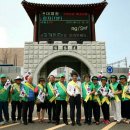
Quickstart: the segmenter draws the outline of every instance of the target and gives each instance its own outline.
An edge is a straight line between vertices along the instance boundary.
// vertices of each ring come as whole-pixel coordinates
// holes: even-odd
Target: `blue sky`
[[[128,64],[129,66],[130,64],[130,13],[130,0],[107,0],[108,4],[108,5],[105,9],[102,14],[99,18],[96,24],[96,35],[97,41],[105,41],[106,45],[107,57],[107,63],[109,63],[117,61],[123,59],[127,56]],[[33,37],[33,26],[28,16],[22,6],[21,3],[22,0],[0,0],[0,48],[5,47],[24,47],[24,43],[27,41],[32,41]],[[62,3],[79,4],[96,2],[100,2],[103,0],[51,0],[27,0],[31,2],[48,3]]]

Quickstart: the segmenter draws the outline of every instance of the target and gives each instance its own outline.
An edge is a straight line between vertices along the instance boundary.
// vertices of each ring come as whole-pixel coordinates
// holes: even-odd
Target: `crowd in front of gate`
[[[33,84],[33,78],[30,74],[26,77],[26,81],[22,81],[22,79],[20,76],[16,76],[14,84],[10,82],[5,74],[0,74],[0,125],[9,124],[9,113],[8,106],[11,102],[11,119],[13,124],[17,122],[22,123],[26,125],[29,123],[34,123],[33,118],[34,105],[36,104],[37,108],[37,112],[38,122],[43,123],[45,122],[44,116],[47,111],[48,117],[48,123],[54,123],[58,126],[60,123],[60,114],[62,109],[63,117],[63,122],[68,126],[68,111],[67,107],[70,106],[70,113],[71,125],[74,126],[76,125],[81,126],[81,108],[83,105],[85,118],[84,120],[84,124],[92,125],[92,114],[94,117],[94,121],[96,125],[99,125],[101,122],[107,125],[110,123],[110,103],[112,108],[114,121],[118,123],[123,122],[130,125],[130,87],[127,81],[127,77],[124,75],[120,75],[119,78],[115,75],[111,75],[109,83],[107,77],[102,76],[99,83],[99,78],[96,76],[91,77],[89,74],[84,75],[84,81],[82,84],[78,79],[78,75],[75,71],[71,73],[72,80],[67,83],[65,79],[65,74],[59,74],[59,81],[55,81],[54,75],[50,75],[48,78],[48,82],[46,82],[44,78],[39,78],[39,82],[38,85]],[[100,112],[100,108],[103,114],[103,118],[101,121]],[[17,117],[16,114],[16,110],[18,110]],[[75,116],[75,109],[77,110]]]

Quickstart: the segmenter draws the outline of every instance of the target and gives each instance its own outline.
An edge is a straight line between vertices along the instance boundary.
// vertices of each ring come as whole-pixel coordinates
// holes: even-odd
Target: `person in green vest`
[[[103,119],[104,117],[103,122],[105,124],[109,124],[110,122],[110,115],[109,106],[110,102],[108,94],[109,90],[109,84],[107,82],[107,77],[103,76],[101,79],[101,91],[100,89],[101,95],[100,96],[102,105],[101,106],[102,111],[103,115]]]
[[[114,95],[113,99],[112,97],[111,100],[112,109],[114,116],[114,120],[118,123],[120,123],[122,119],[121,114],[121,100],[122,88],[120,83],[118,81],[117,83],[118,77],[115,75],[111,75],[110,80],[111,78],[110,88],[112,91]]]
[[[130,122],[130,88],[128,87],[127,78],[125,75],[120,75],[120,77],[119,77],[122,88],[122,95],[121,108],[121,112],[123,120],[123,122],[129,124]]]
[[[35,93],[37,94],[36,102],[37,108],[37,112],[38,120],[41,124],[44,120],[44,117],[45,111],[47,107],[46,97],[47,95],[45,83],[45,79],[44,78],[40,78],[39,81],[39,83],[35,89]]]
[[[91,121],[92,117],[92,96],[95,92],[95,88],[94,84],[90,81],[90,76],[91,78],[90,74],[86,74],[84,77],[84,81],[85,80],[82,84],[81,86],[82,88],[82,96],[84,109],[85,117],[85,122],[83,123],[88,123],[86,124],[90,125],[92,120]]]
[[[48,95],[47,97],[48,103],[47,102],[48,110],[48,119],[49,119],[48,123],[56,123],[56,98],[55,83],[55,76],[54,75],[50,75],[49,77],[49,81],[46,86]],[[53,117],[52,114],[52,109],[53,111]]]
[[[20,122],[21,120],[21,115],[22,105],[20,96],[20,92],[22,88],[22,83],[21,85],[22,78],[19,76],[18,75],[15,79],[15,83],[12,85],[10,90],[11,98],[12,111],[11,114],[12,122],[15,123],[16,121],[16,107],[18,111],[17,121]]]
[[[67,116],[67,104],[68,100],[67,89],[66,91],[67,87],[67,84],[65,80],[65,74],[60,74],[59,77],[60,77],[60,81],[55,84],[55,88],[58,93],[58,95],[56,99],[56,125],[58,125],[60,121],[60,117],[61,107],[62,105],[63,115],[63,122],[67,125],[68,125]]]
[[[9,119],[8,105],[9,101],[10,87],[12,86],[10,86],[6,89],[5,90],[5,85],[7,81],[7,76],[5,74],[1,74],[0,77],[0,125],[4,125],[4,124],[8,123]],[[4,121],[2,113],[3,110],[4,115],[5,121]]]
[[[72,79],[73,80],[69,82],[67,86],[67,92],[70,97],[69,99],[70,107],[70,117],[72,122],[71,125],[74,126],[75,124],[75,106],[77,110],[76,117],[76,122],[78,126],[79,126],[83,125],[81,123],[81,95],[82,97],[81,83],[82,82],[78,81],[78,73],[74,71],[72,71],[71,75]]]
[[[99,125],[100,123],[100,105],[101,107],[100,95],[98,91],[100,87],[100,86],[98,82],[98,77],[97,76],[93,76],[92,79],[92,81],[95,87],[95,92],[93,96],[93,101],[92,106],[94,118],[96,125]]]
[[[36,86],[32,83],[33,79],[33,78],[30,74],[27,79],[27,82],[25,82],[21,91],[21,93],[25,93],[23,94],[24,96],[22,98],[22,112],[23,120],[23,124],[26,125],[29,123],[34,123],[33,119],[32,121],[32,116],[34,108],[35,96],[34,90]],[[27,114],[29,108],[28,119],[27,121]]]

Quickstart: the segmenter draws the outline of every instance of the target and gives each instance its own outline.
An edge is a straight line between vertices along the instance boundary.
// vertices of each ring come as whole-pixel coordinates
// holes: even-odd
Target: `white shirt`
[[[80,87],[80,92],[79,89],[75,86],[73,85],[69,82],[67,86],[67,92],[70,96],[74,95],[75,96],[79,94],[82,95],[81,92],[82,92],[81,87],[81,82],[80,81],[76,81],[78,82],[74,82]]]

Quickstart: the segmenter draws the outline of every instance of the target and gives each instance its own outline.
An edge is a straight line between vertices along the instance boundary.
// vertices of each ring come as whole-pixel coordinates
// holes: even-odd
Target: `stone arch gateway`
[[[79,54],[75,52],[71,51],[68,52],[64,51],[59,52],[61,51],[57,52],[56,52],[52,54],[47,56],[47,57],[42,60],[41,61],[39,65],[38,63],[38,65],[34,72],[34,82],[37,82],[37,79],[40,72],[43,66],[48,62],[52,60],[57,57],[66,56],[71,57],[69,58],[73,57],[77,59],[82,63],[83,63],[89,68],[91,73],[94,74],[95,72],[95,70],[93,66],[86,58]]]

